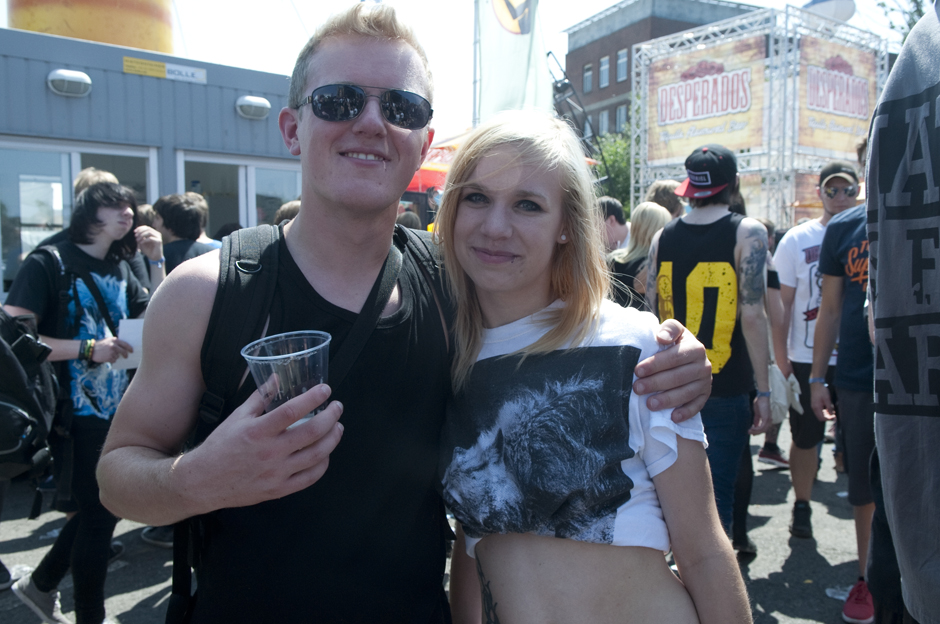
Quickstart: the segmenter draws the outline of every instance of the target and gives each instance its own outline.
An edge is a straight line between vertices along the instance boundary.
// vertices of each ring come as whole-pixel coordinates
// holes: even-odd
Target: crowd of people
[[[920,193],[874,194],[899,150],[907,156],[906,175],[930,172],[925,142],[918,154],[872,135],[868,203],[856,206],[862,179],[851,162],[832,161],[818,175],[822,215],[783,232],[774,253],[774,225],[746,216],[734,153],[718,144],[700,146],[687,157],[685,181],[658,180],[629,215],[616,198],[595,196],[593,176],[571,124],[546,113],[503,112],[471,131],[451,166],[432,234],[400,217],[399,199],[429,149],[434,90],[423,48],[391,7],[355,5],[322,25],[299,54],[278,123],[285,145],[301,161],[302,196],[279,209],[273,225],[234,231],[222,242],[206,237],[207,202],[195,193],[168,195],[142,211],[132,191],[105,174],[79,189],[69,229],[25,259],[4,306],[10,314],[35,316],[64,388],[54,436],[56,508],[70,517],[37,569],[11,584],[16,595],[46,623],[71,622],[61,611],[59,585],[71,568],[77,624],[105,623],[104,584],[117,517],[144,522],[148,542],[174,547],[174,581],[167,622],[293,621],[458,622],[622,621],[728,623],[753,621],[735,553],[757,554],[745,528],[752,469],[749,436],[765,434],[763,454],[787,462],[776,445],[772,400],[787,406],[792,440],[788,460],[795,496],[790,531],[795,538],[812,538],[812,494],[826,422],[837,419],[855,520],[860,572],[841,613],[845,622],[935,623],[940,612],[935,501],[912,510],[910,475],[930,477],[926,492],[937,495],[938,471],[925,441],[938,442],[932,325],[923,326],[924,345],[905,353],[891,343],[914,322],[891,320],[940,304],[936,283],[915,282],[916,308],[897,279],[875,287],[876,270],[935,271],[922,243],[939,240],[920,224],[913,270],[901,242],[870,238],[866,227],[895,228],[897,202]],[[330,379],[270,411],[237,352],[253,338],[303,329],[330,332]],[[114,364],[134,348],[117,336],[116,322],[145,316],[142,361],[132,378]],[[889,83],[875,130],[895,124],[891,99],[910,96],[910,78]],[[902,53],[897,70],[922,79],[931,71],[919,53]],[[936,46],[937,20],[932,11],[907,44]],[[447,543],[454,539],[449,597],[442,588]],[[918,450],[909,456],[893,437],[898,428]],[[876,243],[904,251],[876,257]]]

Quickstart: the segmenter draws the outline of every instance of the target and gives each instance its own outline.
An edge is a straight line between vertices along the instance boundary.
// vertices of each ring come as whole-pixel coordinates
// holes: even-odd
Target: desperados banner
[[[861,138],[867,136],[870,117],[876,98],[876,61],[874,52],[805,36],[800,41],[799,115],[798,151],[846,158],[854,162],[856,145]]]
[[[760,36],[689,52],[685,52],[656,60],[651,64],[649,74],[648,160],[651,165],[683,161],[694,148],[707,143],[719,143],[734,151],[760,148],[763,141],[765,37]]]

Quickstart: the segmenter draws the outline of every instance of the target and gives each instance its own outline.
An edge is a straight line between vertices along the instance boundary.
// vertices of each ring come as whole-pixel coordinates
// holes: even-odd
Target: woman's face
[[[497,327],[532,314],[551,303],[551,268],[556,245],[564,243],[562,190],[557,181],[558,174],[518,160],[518,152],[511,147],[501,147],[482,158],[460,194],[453,238],[454,250],[459,263],[474,284],[487,327]]]

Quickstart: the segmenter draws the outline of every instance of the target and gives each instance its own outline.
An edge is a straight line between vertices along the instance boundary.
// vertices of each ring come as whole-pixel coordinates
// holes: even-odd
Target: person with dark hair
[[[209,206],[207,201],[203,195],[191,191],[185,193],[184,196],[199,211],[200,219],[200,235],[196,238],[197,242],[205,244],[215,249],[221,248],[221,241],[209,237],[206,233],[206,228],[208,224],[209,212]]]
[[[140,283],[148,292],[152,292],[165,278],[166,273],[163,267],[162,252],[162,241],[158,232],[152,228],[152,218],[142,218],[138,207],[137,226],[134,231],[139,251],[126,260],[131,270]],[[73,182],[74,196],[76,201],[84,190],[95,184],[104,182],[118,184],[117,178],[110,172],[89,167],[82,170]],[[37,246],[55,245],[69,238],[69,232],[66,228],[41,241]]]
[[[718,510],[726,531],[731,531],[735,481],[749,434],[763,433],[770,424],[769,355],[768,324],[764,304],[767,231],[758,221],[730,212],[732,198],[739,185],[736,159],[732,152],[723,146],[711,144],[697,148],[685,161],[688,177],[676,190],[676,194],[688,198],[693,210],[681,218],[671,222],[654,237],[650,252],[649,278],[646,293],[652,310],[658,311],[660,320],[674,318],[687,325],[708,348],[713,368],[713,393],[701,412],[709,445],[707,449]],[[757,392],[751,409],[749,395],[756,385]]]
[[[395,222],[411,229],[421,229],[421,224],[420,217],[412,211],[408,210],[398,215]]]
[[[72,508],[61,506],[73,499],[79,511],[67,521],[53,545],[32,574],[19,579],[12,589],[19,598],[46,622],[61,623],[71,622],[61,613],[58,586],[71,567],[74,584],[75,611],[78,624],[99,624],[105,620],[104,584],[111,547],[111,536],[118,519],[100,504],[95,468],[112,418],[128,384],[128,372],[111,366],[134,349],[114,334],[120,319],[142,317],[150,299],[125,262],[135,251],[136,202],[131,189],[112,183],[97,183],[85,189],[74,206],[68,240],[55,244],[56,255],[41,247],[26,258],[12,286],[4,309],[12,315],[35,315],[41,339],[53,349],[49,359],[56,362],[59,383],[67,389],[68,398],[60,401],[56,415],[57,428],[50,437],[57,470],[71,469],[71,486],[66,493],[66,479],[57,479],[56,509],[71,512]],[[68,437],[57,432],[71,423]],[[70,296],[66,303],[59,300],[63,291]],[[60,262],[66,277],[60,277]]]
[[[204,215],[198,200],[203,198],[195,193],[165,195],[154,203],[154,226],[162,235],[164,242],[163,248],[166,259],[166,270],[168,274],[180,264],[185,261],[211,251],[218,247],[197,241],[203,233]]]
[[[623,248],[628,245],[630,236],[630,225],[627,221],[622,203],[614,197],[604,196],[597,199],[597,203],[604,222],[606,237],[607,252]]]

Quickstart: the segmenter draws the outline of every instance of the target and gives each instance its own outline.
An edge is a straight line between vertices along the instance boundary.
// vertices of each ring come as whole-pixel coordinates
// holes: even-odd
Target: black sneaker
[[[809,501],[803,501],[797,500],[794,505],[792,515],[792,520],[790,526],[790,532],[794,537],[805,538],[813,538],[813,533],[811,519],[811,509]]]
[[[171,525],[170,526],[154,527],[155,526],[146,527],[141,533],[141,538],[144,542],[154,546],[165,548],[173,548],[174,527]]]

